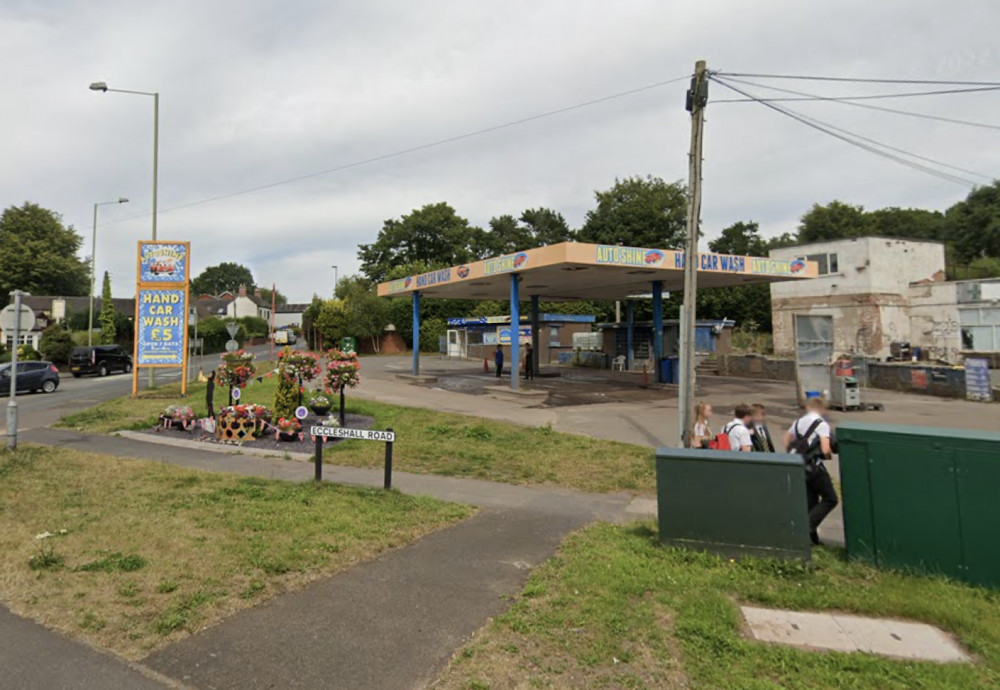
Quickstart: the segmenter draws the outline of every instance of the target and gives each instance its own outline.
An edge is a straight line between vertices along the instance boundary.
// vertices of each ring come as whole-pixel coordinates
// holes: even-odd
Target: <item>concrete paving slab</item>
[[[841,628],[854,642],[859,649],[870,653],[909,659],[935,661],[944,663],[953,662],[968,662],[972,659],[951,637],[941,630],[928,624],[884,619],[877,619],[837,614],[832,615]]]
[[[762,642],[777,643],[816,649],[824,649],[845,652],[857,651],[856,644],[840,627],[831,615],[780,610],[743,606],[741,610],[754,638]]]
[[[741,610],[754,638],[763,642],[784,644],[811,649],[847,652],[862,652],[898,658],[946,663],[972,661],[971,657],[945,632],[928,624],[831,613],[813,613],[743,606]]]

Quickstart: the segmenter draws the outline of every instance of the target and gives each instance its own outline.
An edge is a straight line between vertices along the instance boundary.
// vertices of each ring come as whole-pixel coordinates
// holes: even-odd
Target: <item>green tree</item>
[[[68,364],[70,352],[73,346],[72,336],[61,324],[53,323],[43,331],[39,344],[42,355],[47,359],[57,364]]]
[[[324,344],[329,347],[339,344],[341,337],[352,335],[348,328],[349,324],[345,306],[343,301],[338,299],[328,299],[321,303],[314,323],[315,327],[323,337]]]
[[[996,181],[991,184],[974,189],[965,199],[948,209],[945,222],[949,239],[953,242],[959,259],[969,263],[979,257],[1000,257],[1000,181]]]
[[[712,252],[730,254],[757,256],[763,256],[767,254],[768,242],[761,237],[758,223],[741,221],[729,226],[722,231],[719,237],[709,242],[709,247]]]
[[[618,181],[608,190],[595,192],[597,207],[586,214],[585,223],[578,233],[578,239],[585,242],[604,244],[622,244],[628,246],[665,248],[677,248],[682,245],[686,230],[687,195],[685,185],[679,182],[668,183],[657,177],[629,177]]]
[[[528,209],[523,212],[519,219],[529,232],[532,238],[532,246],[545,246],[574,240],[574,234],[561,214],[551,209],[542,207],[535,209]]]
[[[274,294],[274,303],[279,306],[287,304],[287,297],[279,291],[275,289]],[[269,306],[272,302],[272,290],[267,288],[261,288],[261,297]]]
[[[117,340],[117,327],[115,313],[116,312],[112,298],[111,282],[109,274],[106,270],[103,279],[103,283],[99,321],[101,329],[100,336],[100,344],[114,344]]]
[[[0,216],[0,296],[4,301],[11,290],[20,289],[39,295],[79,296],[88,294],[89,287],[88,264],[76,256],[82,245],[82,239],[71,226],[66,227],[57,213],[26,201],[22,206],[6,208]]]
[[[276,422],[278,418],[293,419],[295,411],[299,404],[300,398],[300,392],[298,382],[295,378],[281,374],[278,378],[278,382],[275,390],[274,407],[273,413]]]
[[[489,224],[489,230],[482,234],[482,251],[477,253],[482,257],[496,256],[511,253],[536,246],[530,230],[527,226],[521,225],[512,215],[506,214],[490,219]]]
[[[384,281],[392,269],[401,265],[424,264],[430,269],[449,266],[469,261],[473,256],[470,244],[481,231],[471,226],[467,219],[460,217],[448,203],[427,204],[396,219],[386,219],[374,243],[358,245],[362,273],[373,282]]]
[[[797,237],[798,243],[806,243],[840,239],[865,235],[867,226],[865,212],[863,206],[848,204],[835,200],[824,206],[816,204],[801,218]]]
[[[924,209],[889,207],[866,212],[864,234],[878,236],[931,240],[945,240],[945,217],[941,212]]]
[[[208,267],[192,280],[191,289],[195,296],[204,294],[217,295],[227,291],[236,293],[241,285],[245,285],[249,291],[255,287],[253,275],[249,268],[233,262],[224,262],[217,265]]]
[[[345,322],[344,327],[349,334],[359,339],[370,339],[374,353],[380,351],[381,336],[389,322],[389,316],[387,300],[378,297],[374,285],[363,276],[343,278],[337,286],[337,296],[343,303]]]
[[[760,330],[769,331],[772,325],[770,291],[768,284],[730,286],[698,291],[697,318],[714,319],[733,319],[741,326],[755,331]],[[740,221],[724,229],[719,237],[709,242],[709,249],[716,253],[766,256],[770,244],[760,236],[758,223]]]

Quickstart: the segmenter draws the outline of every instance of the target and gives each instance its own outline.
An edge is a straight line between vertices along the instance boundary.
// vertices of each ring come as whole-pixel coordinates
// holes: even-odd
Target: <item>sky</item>
[[[92,204],[127,196],[129,204],[100,206],[96,271],[110,271],[116,296],[134,295],[135,240],[148,238],[151,228],[153,98],[89,91],[88,83],[160,93],[159,239],[192,241],[193,272],[227,260],[249,265],[259,285],[274,284],[294,302],[332,292],[335,264],[341,277],[358,271],[357,244],[373,242],[384,220],[442,200],[482,227],[494,216],[540,206],[553,207],[579,228],[597,190],[631,174],[686,180],[690,118],[684,107],[685,80],[461,140],[321,175],[313,174],[691,74],[697,58],[718,72],[1000,82],[1000,4],[994,0],[842,0],[834,4],[783,0],[565,1],[371,0],[230,1],[0,0],[0,59],[5,84],[0,93],[0,206],[34,202],[58,212],[85,237],[82,255],[91,255]],[[965,197],[970,188],[876,157],[756,103],[713,103],[738,95],[713,82],[705,123],[703,225],[706,241],[737,220],[757,220],[766,236],[792,231],[812,204],[838,199],[872,208],[891,206],[944,209]],[[932,121],[819,101],[782,105],[892,146],[988,176],[1000,175],[1000,131]],[[1000,91],[874,101],[870,104],[1000,125]],[[829,96],[925,90],[934,87],[748,79],[760,83]],[[756,87],[741,87],[757,95],[782,95]],[[957,173],[981,184],[987,178]]]

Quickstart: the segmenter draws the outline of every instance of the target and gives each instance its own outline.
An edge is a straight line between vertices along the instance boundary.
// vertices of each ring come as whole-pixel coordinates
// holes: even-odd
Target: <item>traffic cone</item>
[[[489,373],[489,369],[488,358],[484,358],[484,373]]]

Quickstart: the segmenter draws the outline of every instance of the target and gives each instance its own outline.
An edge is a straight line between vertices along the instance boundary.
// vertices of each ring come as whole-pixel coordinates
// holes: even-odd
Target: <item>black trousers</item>
[[[526,363],[525,370],[525,379],[534,379],[533,365],[529,362],[530,363]]]
[[[831,511],[837,506],[839,501],[830,476],[824,465],[820,464],[815,470],[806,474],[806,486],[810,532],[815,542],[818,527]]]
[[[501,362],[500,364],[496,364],[496,377],[499,378],[501,377],[502,369],[503,369],[503,365]]]

